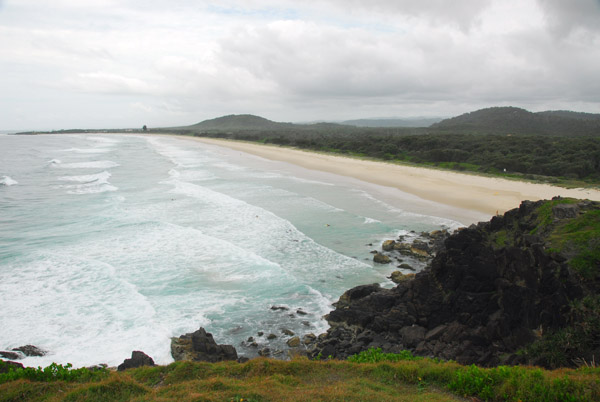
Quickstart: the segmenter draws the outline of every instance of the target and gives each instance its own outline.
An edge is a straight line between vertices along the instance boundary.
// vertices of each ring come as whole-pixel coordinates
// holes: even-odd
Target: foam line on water
[[[200,153],[197,150],[183,149],[177,146],[171,144],[161,138],[145,137],[146,141],[161,155],[165,156],[167,158],[178,167],[187,168],[191,168],[203,166],[219,160],[211,156],[211,151],[207,151]]]
[[[110,148],[90,148],[86,149],[80,148],[68,148],[70,149],[65,149],[61,151],[64,152],[68,152],[80,154],[97,154],[106,153],[110,151]]]
[[[352,191],[363,197],[368,199],[373,202],[384,207],[386,209],[399,215],[400,216],[408,218],[421,218],[425,216],[420,214],[409,212],[395,207],[385,202],[378,199],[369,193],[363,190],[356,190],[356,189]],[[454,220],[430,216],[426,217],[435,223],[447,228],[454,229],[464,226],[460,223]]]
[[[108,179],[112,176],[108,171],[103,171],[95,174],[87,175],[65,176],[58,177],[58,180],[63,181],[67,181],[85,183],[93,183],[91,182],[100,183],[108,183]]]
[[[120,166],[120,164],[112,161],[106,160],[101,161],[78,162],[70,163],[62,163],[58,164],[61,168],[76,169],[105,169],[112,168]]]
[[[235,183],[230,186],[235,186],[236,195],[240,195],[246,198],[264,198],[266,193],[271,198],[281,200],[279,199],[284,199],[289,208],[302,207],[310,206],[310,207],[323,210],[334,213],[346,212],[345,210],[334,206],[311,196],[303,195],[296,192],[270,186],[262,185],[259,186],[253,185],[244,188],[237,183]]]

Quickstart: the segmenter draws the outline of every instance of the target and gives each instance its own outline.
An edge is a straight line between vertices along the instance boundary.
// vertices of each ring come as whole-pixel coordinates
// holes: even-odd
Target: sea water
[[[116,366],[136,350],[142,350],[160,364],[171,362],[170,338],[204,327],[220,343],[233,344],[241,355],[254,356],[257,349],[241,345],[251,335],[261,346],[283,351],[286,339],[281,330],[288,329],[299,335],[324,332],[328,326],[323,317],[343,292],[356,285],[376,282],[390,287],[389,275],[397,266],[373,264],[371,250],[380,248],[384,239],[442,228],[454,229],[464,223],[448,218],[453,211],[400,192],[335,175],[310,170],[187,139],[159,136],[62,134],[29,136],[0,135],[0,351],[31,343],[49,352],[45,357],[27,357],[22,363],[33,366],[71,362],[75,367],[103,363]],[[278,335],[274,341],[264,338],[269,332]],[[423,266],[414,261],[409,262],[420,270]]]

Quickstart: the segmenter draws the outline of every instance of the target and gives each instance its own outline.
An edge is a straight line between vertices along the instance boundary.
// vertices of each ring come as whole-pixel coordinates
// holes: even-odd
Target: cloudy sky
[[[532,110],[565,109],[600,113],[600,0],[173,0],[0,0],[0,129],[40,129],[125,127],[186,125],[227,114],[252,113],[277,121],[337,120],[372,117],[449,116],[495,105],[514,105]]]

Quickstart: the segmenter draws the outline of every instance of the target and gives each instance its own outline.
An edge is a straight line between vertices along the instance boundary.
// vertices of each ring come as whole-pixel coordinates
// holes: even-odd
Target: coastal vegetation
[[[424,119],[415,120],[415,127],[407,127],[405,120],[394,127],[388,124],[378,124],[376,120],[348,120],[344,124],[330,123],[298,124],[277,122],[253,115],[230,115],[204,121],[188,126],[177,127],[116,130],[61,130],[54,133],[93,132],[143,132],[188,135],[249,141],[345,155],[355,157],[363,157],[399,163],[406,163],[446,169],[560,184],[568,186],[594,185],[600,183],[600,114],[581,113],[568,111],[550,111],[534,113],[516,107],[494,107],[476,111],[440,121],[423,128]]]
[[[164,366],[142,367],[121,371],[77,369],[78,373],[89,371],[88,375],[67,376],[61,368],[58,375],[52,375],[54,370],[39,369],[47,375],[28,377],[20,369],[0,376],[0,401],[225,401],[309,401],[313,400],[332,401],[388,400],[403,401],[445,401],[458,400],[462,397],[473,397],[486,401],[591,401],[600,399],[600,368],[582,367],[575,369],[545,370],[533,367],[506,367],[484,368],[412,356],[410,352],[386,355],[379,350],[369,350],[345,360],[310,360],[304,357],[297,357],[287,361],[259,358],[244,363],[230,362],[214,363],[183,361]]]
[[[532,113],[522,109],[507,107],[485,109],[442,121],[425,128],[389,127],[363,127],[326,123],[306,125],[274,122],[260,117],[248,115],[233,115],[205,121],[191,126],[166,129],[160,131],[208,137],[250,141],[328,152],[358,157],[367,157],[394,162],[415,164],[455,170],[566,184],[600,184],[600,115],[562,111]]]

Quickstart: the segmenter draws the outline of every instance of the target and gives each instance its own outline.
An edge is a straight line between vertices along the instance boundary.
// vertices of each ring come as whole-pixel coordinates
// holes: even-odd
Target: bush
[[[0,374],[0,383],[22,379],[27,379],[33,381],[47,382],[54,381],[66,381],[71,382],[76,381],[81,382],[104,378],[108,376],[109,371],[104,368],[100,368],[91,370],[87,368],[71,369],[72,365],[70,363],[65,366],[59,364],[53,363],[45,368],[38,367],[37,369],[31,367],[19,368],[15,369],[11,367],[7,372]],[[9,365],[0,360],[0,368],[4,368]]]

